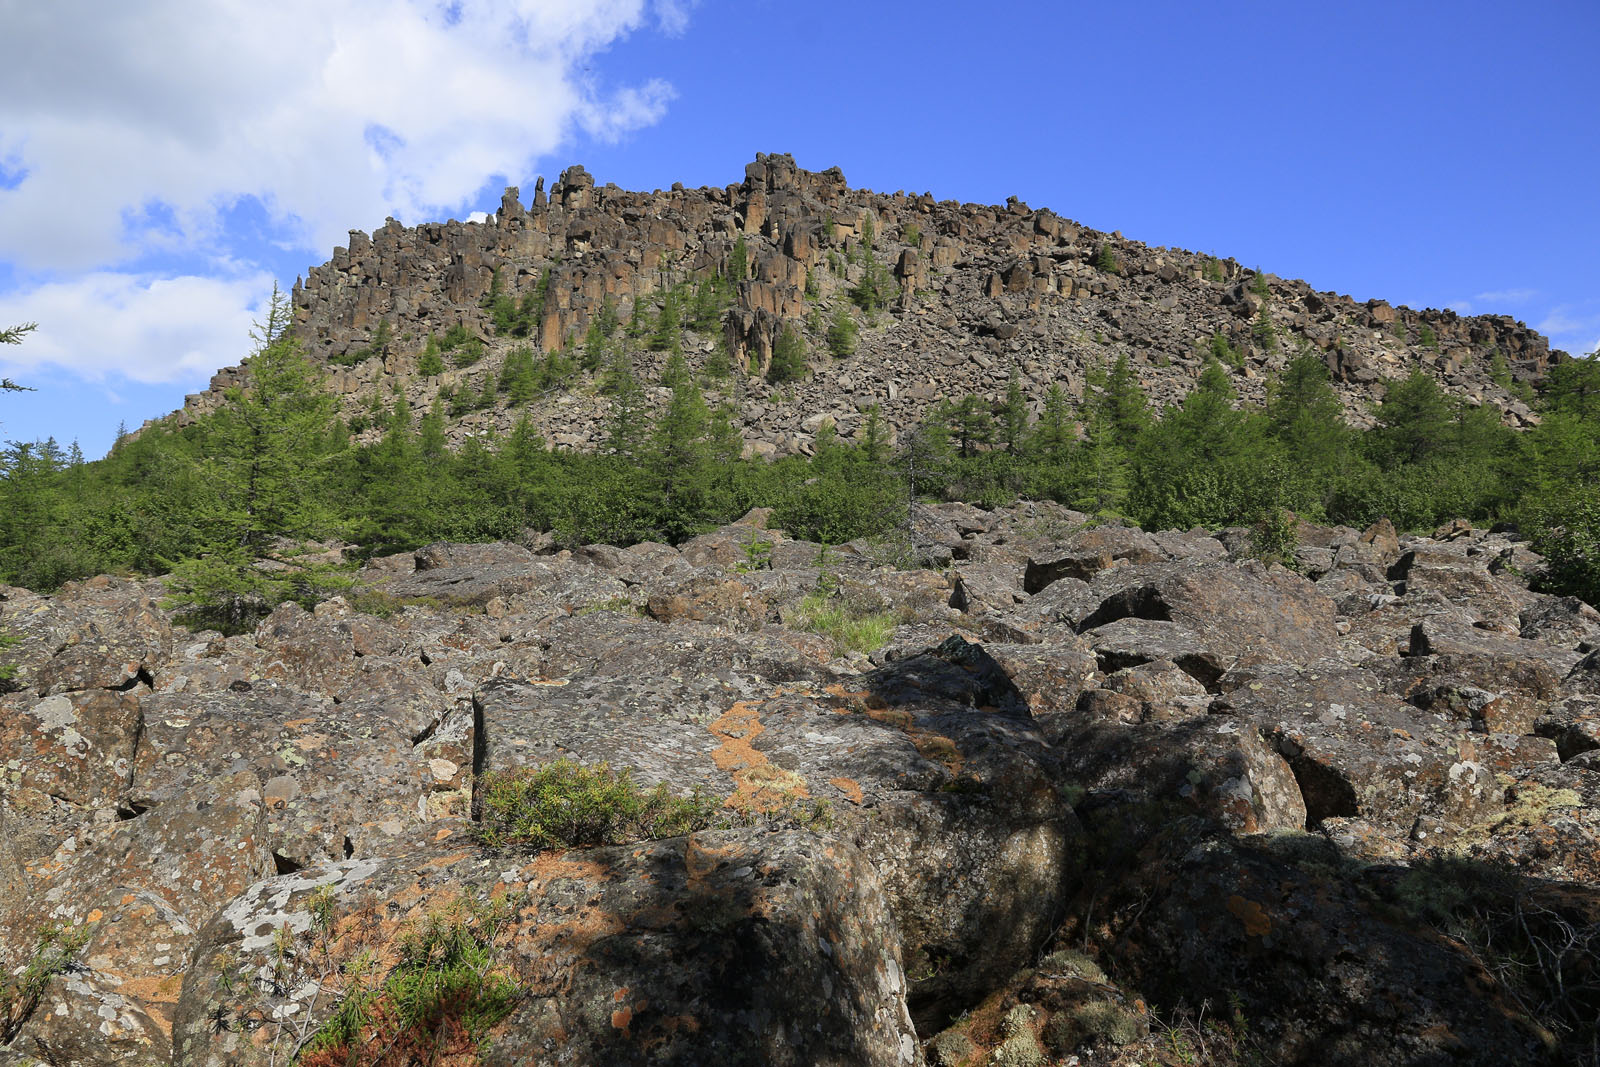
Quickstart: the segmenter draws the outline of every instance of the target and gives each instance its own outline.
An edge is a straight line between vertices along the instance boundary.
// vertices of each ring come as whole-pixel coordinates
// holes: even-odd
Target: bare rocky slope
[[[952,503],[918,510],[921,565],[891,567],[865,542],[828,550],[763,529],[763,514],[684,543],[539,554],[517,545],[438,545],[369,563],[352,592],[309,611],[286,604],[245,636],[186,632],[161,605],[161,582],[98,577],[47,596],[0,588],[18,674],[0,707],[0,981],[9,982],[0,1065],[285,1065],[359,987],[375,985],[430,916],[494,913],[492,965],[517,991],[475,1062],[503,1064],[1576,1063],[1591,1057],[1600,998],[1600,615],[1583,603],[1528,591],[1542,561],[1511,536],[1456,524],[1424,538],[1304,526],[1293,570],[1252,559],[1244,531],[1141,533],[1043,504],[988,511]],[[628,770],[638,782],[708,799],[729,815],[726,826],[654,842],[572,851],[484,845],[471,832],[489,773],[547,765],[561,757]],[[893,630],[871,655],[841,650],[806,626],[808,597],[849,614],[886,614]],[[28,981],[41,933],[63,923],[88,940]]]
[[[1553,358],[1545,338],[1508,317],[1411,310],[1373,299],[1363,303],[1268,274],[1261,280],[1235,262],[1104,234],[1016,200],[993,207],[851,189],[838,169],[809,173],[786,155],[760,155],[737,185],[645,193],[598,185],[581,166],[568,168],[546,194],[542,178],[529,206],[508,188],[499,211],[482,223],[453,221],[408,227],[392,220],[370,236],[360,231],[292,290],[296,325],[314,359],[329,362],[330,384],[353,415],[401,390],[415,409],[428,407],[441,390],[471,388],[476,396],[520,341],[496,336],[482,302],[499,270],[505,293],[517,299],[548,286],[531,342],[546,351],[574,348],[608,299],[626,322],[667,287],[730,271],[736,242],[744,239],[749,269],[719,336],[687,334],[691,363],[724,343],[736,361],[764,374],[783,323],[798,326],[812,346],[812,376],[778,389],[741,374],[720,387],[736,410],[749,452],[767,455],[807,451],[817,426],[830,417],[846,439],[861,429],[863,408],[877,403],[892,430],[916,424],[940,397],[1001,396],[1013,371],[1036,406],[1053,383],[1081,397],[1086,374],[1126,352],[1156,404],[1175,401],[1193,384],[1212,334],[1223,333],[1245,356],[1233,373],[1243,399],[1260,399],[1266,378],[1301,349],[1325,357],[1352,420],[1360,424],[1388,381],[1423,367],[1456,394],[1499,407],[1515,425],[1532,414],[1511,387],[1537,379]],[[590,448],[600,440],[609,409],[590,374],[515,411],[500,403],[451,423],[452,438],[508,426],[526,410],[556,447]],[[830,362],[819,324],[867,272],[863,246],[868,234],[891,291],[887,308],[866,320],[857,354]],[[483,360],[430,376],[418,372],[426,337],[460,325],[487,344]],[[207,392],[191,397],[179,419],[214,408],[241,370],[221,370]],[[1264,310],[1278,334],[1270,344],[1254,338],[1250,327]],[[647,377],[662,356],[640,355]],[[344,362],[376,346],[378,353],[351,366]]]

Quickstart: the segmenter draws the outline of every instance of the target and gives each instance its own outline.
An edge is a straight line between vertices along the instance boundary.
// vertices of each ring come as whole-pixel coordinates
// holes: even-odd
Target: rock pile
[[[1249,558],[1249,536],[1097,527],[1054,505],[997,510],[947,504],[918,512],[924,566],[898,570],[869,542],[827,550],[761,528],[762,515],[686,543],[537,554],[515,545],[438,545],[368,564],[352,593],[307,610],[286,604],[244,636],[186,632],[161,605],[161,582],[95,578],[46,597],[5,588],[1,626],[22,638],[12,690],[0,698],[0,978],[7,996],[2,1064],[234,1065],[290,1063],[358,989],[395,966],[426,923],[494,907],[493,957],[518,992],[481,1051],[484,1062],[880,1064],[1039,1062],[1044,1055],[1137,1063],[1192,1040],[1281,1063],[1553,1062],[1593,1040],[1600,919],[1600,612],[1527,589],[1542,562],[1513,536],[1453,525],[1428,538],[1304,525],[1291,569]],[[544,851],[478,842],[485,778],[566,760],[628,772],[636,783],[707,800],[728,819],[689,836],[610,847]],[[883,621],[887,638],[868,655],[817,622],[817,605]],[[85,940],[28,987],[22,979],[53,928]],[[560,201],[598,195],[564,181]]]
[[[988,206],[850,189],[839,169],[809,173],[786,155],[759,155],[736,185],[639,193],[598,185],[582,167],[567,168],[546,194],[542,178],[526,207],[513,187],[487,221],[404,225],[392,219],[370,236],[360,231],[293,289],[296,328],[352,416],[376,398],[387,407],[397,387],[422,411],[445,389],[482,391],[517,345],[571,351],[608,301],[625,321],[650,312],[663,289],[729,272],[739,251],[748,266],[719,336],[687,333],[692,362],[724,343],[736,364],[765,373],[781,328],[793,324],[811,344],[812,378],[778,389],[742,376],[720,387],[736,411],[749,451],[765,455],[807,451],[819,424],[829,418],[846,438],[861,430],[865,407],[877,403],[892,431],[916,425],[941,397],[1000,396],[1014,372],[1036,407],[1054,383],[1081,397],[1087,374],[1126,353],[1157,404],[1173,403],[1193,384],[1213,334],[1221,334],[1240,354],[1234,382],[1245,400],[1259,400],[1267,377],[1301,349],[1325,358],[1353,420],[1362,421],[1388,381],[1420,368],[1436,375],[1450,392],[1496,406],[1515,424],[1532,414],[1510,386],[1537,379],[1554,357],[1543,337],[1510,318],[1412,310],[1313,290],[1306,283],[1246,271],[1235,262],[1098,232],[1018,201]],[[587,376],[524,407],[477,411],[452,424],[452,439],[510,425],[525,411],[559,448],[592,448],[600,439],[609,408]],[[830,362],[819,326],[870,273],[882,280],[888,307],[868,320],[854,356]],[[542,312],[527,341],[496,336],[483,303],[498,273],[503,292],[518,302],[543,289]],[[418,362],[428,336],[458,327],[487,343],[482,360],[424,376]],[[212,409],[243,373],[237,366],[220,371],[207,392],[190,397],[181,418]],[[1253,332],[1262,314],[1271,320],[1277,339],[1267,342]],[[660,371],[661,356],[640,353],[645,375]],[[348,366],[357,351],[373,356]]]

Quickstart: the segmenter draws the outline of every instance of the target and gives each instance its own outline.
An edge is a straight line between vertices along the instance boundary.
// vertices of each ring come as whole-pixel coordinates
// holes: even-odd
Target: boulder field
[[[17,638],[0,718],[0,1065],[63,1067],[413,1062],[399,1046],[330,1053],[331,1035],[364,1002],[382,1007],[447,935],[468,938],[473,979],[500,999],[479,1016],[459,989],[429,1025],[443,1063],[528,1064],[1493,1064],[1590,1062],[1600,1003],[1600,614],[1584,602],[1533,592],[1543,562],[1514,534],[1453,524],[1428,538],[1302,524],[1290,559],[1254,559],[1249,530],[1140,532],[1039,503],[991,511],[955,504],[916,508],[913,541],[822,547],[766,529],[763,512],[677,546],[438,545],[366,563],[350,590],[309,610],[285,603],[241,636],[189,630],[164,606],[162,581],[99,577],[44,595],[0,587],[0,628]],[[554,767],[599,766],[702,808],[695,832],[591,847],[539,848],[482,835],[486,784]]]

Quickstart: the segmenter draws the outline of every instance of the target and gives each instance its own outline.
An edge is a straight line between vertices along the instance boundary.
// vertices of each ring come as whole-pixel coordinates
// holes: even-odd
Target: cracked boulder
[[[541,766],[563,757],[625,769],[644,785],[663,783],[679,795],[699,790],[735,813],[812,811],[825,800],[838,831],[859,846],[880,871],[912,969],[915,994],[924,1003],[959,1003],[981,995],[995,978],[1018,967],[1046,933],[1070,876],[1068,855],[1077,820],[1053,784],[1053,763],[1022,697],[998,663],[960,638],[868,674],[834,679],[815,670],[766,675],[752,661],[731,662],[716,651],[727,639],[709,636],[677,653],[698,666],[680,673],[661,661],[653,672],[629,672],[630,660],[597,663],[587,672],[530,683],[492,682],[480,690],[482,772]]]
[[[872,865],[845,841],[805,833],[732,830],[602,849],[569,852],[489,851],[452,839],[380,859],[341,862],[257,883],[225,905],[204,932],[178,1006],[173,1063],[179,1067],[264,1067],[283,1062],[359,987],[378,991],[386,967],[365,979],[347,965],[363,953],[392,963],[406,934],[429,924],[474,922],[489,946],[489,967],[519,990],[515,1004],[478,1047],[478,1063],[497,1066],[541,1062],[585,1064],[710,1063],[915,1067],[922,1061],[905,1001],[906,981],[896,944],[879,933],[890,924],[888,903]]]

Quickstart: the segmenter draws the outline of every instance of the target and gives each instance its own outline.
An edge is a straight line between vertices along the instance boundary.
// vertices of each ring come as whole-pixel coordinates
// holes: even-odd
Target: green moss
[[[1057,974],[1066,974],[1092,982],[1105,983],[1109,980],[1103,970],[1093,958],[1084,953],[1073,950],[1058,950],[1047,955],[1039,964],[1039,970],[1044,973]]]
[[[1001,1024],[1005,1039],[995,1052],[994,1063],[999,1067],[1039,1067],[1046,1062],[1046,1054],[1032,1028],[1033,1011],[1027,1004],[1019,1004],[1008,1012]]]
[[[1143,1019],[1141,1015],[1109,1000],[1099,1000],[1078,1006],[1071,1013],[1072,1020],[1078,1030],[1087,1036],[1096,1038],[1117,1046],[1130,1044],[1140,1039],[1144,1033]]]

